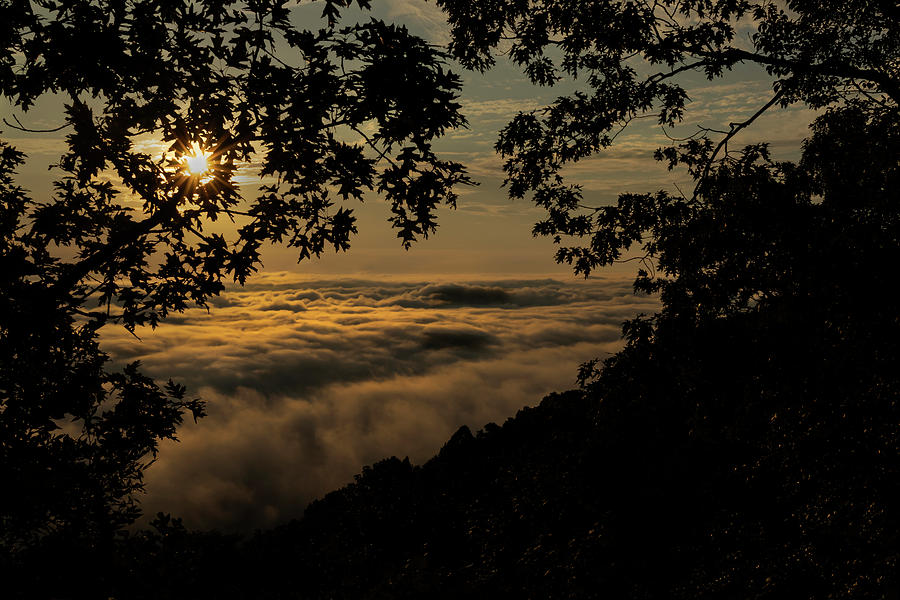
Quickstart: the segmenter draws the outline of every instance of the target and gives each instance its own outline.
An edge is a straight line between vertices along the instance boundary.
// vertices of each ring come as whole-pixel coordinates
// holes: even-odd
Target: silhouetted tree
[[[340,204],[373,191],[388,200],[391,221],[404,247],[436,230],[435,207],[455,203],[454,185],[469,182],[461,165],[438,159],[430,143],[447,129],[466,125],[455,100],[460,80],[444,67],[445,55],[405,29],[377,20],[341,25],[341,12],[351,0],[326,0],[313,30],[293,26],[288,0],[206,1],[33,0],[1,3],[0,93],[12,110],[4,119],[7,128],[28,132],[27,111],[42,97],[65,104],[59,129],[68,132],[49,198],[33,198],[13,180],[25,157],[4,141],[0,147],[0,476],[0,547],[7,563],[38,545],[81,548],[62,565],[91,554],[139,514],[133,498],[161,439],[173,439],[186,411],[199,418],[204,406],[173,381],[161,388],[131,364],[121,372],[107,371],[107,358],[98,345],[98,329],[112,322],[133,330],[216,296],[228,279],[243,283],[259,266],[261,244],[274,241],[296,248],[301,261],[329,249],[346,250],[356,229],[352,208]],[[243,199],[233,177],[242,164],[264,178],[259,198]],[[141,150],[140,139],[157,139],[169,148],[161,160]],[[191,173],[185,159],[198,150],[207,154],[208,171]],[[236,223],[231,239],[210,226],[222,218]],[[355,10],[367,10],[367,0],[357,0]]]
[[[501,132],[495,149],[504,157],[509,195],[518,199],[530,194],[535,203],[547,211],[547,218],[535,224],[534,235],[550,236],[560,246],[555,257],[585,275],[600,266],[610,264],[635,242],[651,240],[645,249],[648,260],[656,255],[651,236],[639,237],[648,229],[641,213],[632,219],[627,212],[633,202],[621,207],[586,206],[580,185],[568,182],[563,169],[612,145],[618,133],[636,119],[652,117],[662,126],[672,126],[684,120],[689,89],[701,78],[716,80],[743,63],[763,66],[772,78],[772,98],[744,122],[730,124],[727,133],[702,129],[686,143],[659,151],[659,159],[688,161],[700,180],[727,148],[728,141],[773,106],[801,103],[813,108],[851,104],[873,111],[896,110],[900,99],[900,8],[890,0],[756,2],[748,0],[676,0],[617,2],[438,0],[451,25],[450,51],[466,67],[485,71],[495,62],[491,52],[500,48],[538,85],[552,85],[568,77],[578,84],[576,92],[561,96],[546,108],[519,113]]]
[[[892,274],[885,267],[900,259],[896,189],[900,175],[900,120],[895,112],[874,117],[855,109],[834,110],[816,121],[799,164],[770,162],[761,147],[746,148],[733,163],[716,168],[703,187],[704,202],[677,211],[664,195],[657,196],[659,218],[652,227],[660,264],[672,277],[663,281],[642,277],[637,284],[661,291],[663,306],[659,314],[626,324],[627,348],[607,362],[588,390],[602,400],[597,421],[614,423],[619,447],[645,444],[670,450],[673,471],[704,490],[708,539],[693,542],[695,580],[686,588],[695,597],[740,597],[752,589],[756,597],[888,597],[898,587],[896,534],[900,519],[892,501],[900,472],[898,393],[900,380],[893,364],[900,328],[895,298],[874,291],[891,289]]]
[[[583,78],[584,88],[542,110],[519,114],[501,133],[496,149],[504,156],[510,196],[531,198],[549,214],[533,230],[561,245],[556,258],[586,275],[639,245],[644,260],[635,283],[637,290],[661,293],[661,312],[625,323],[626,348],[607,361],[584,364],[580,376],[598,405],[595,419],[610,452],[627,457],[618,469],[599,453],[597,472],[625,493],[613,493],[604,522],[645,520],[632,539],[621,535],[607,548],[622,557],[621,569],[604,583],[620,597],[889,597],[896,592],[898,514],[893,502],[900,471],[897,356],[900,324],[890,267],[900,258],[897,195],[900,172],[900,10],[894,2],[663,2],[643,3],[490,2],[442,0],[453,28],[452,52],[467,66],[483,69],[493,63],[489,52],[500,44],[536,84],[549,85],[566,76]],[[707,130],[655,153],[672,168],[686,167],[696,183],[689,197],[667,193],[625,194],[612,206],[586,206],[580,186],[567,183],[562,169],[607,147],[633,119],[650,115],[665,127],[683,119],[691,74],[716,79],[740,63],[762,64],[773,80],[773,97],[748,119],[720,132]],[[794,103],[821,109],[798,164],[772,161],[765,143],[729,152],[728,141],[772,107]]]

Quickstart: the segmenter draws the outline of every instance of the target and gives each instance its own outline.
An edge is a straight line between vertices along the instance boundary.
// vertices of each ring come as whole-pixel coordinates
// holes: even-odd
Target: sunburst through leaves
[[[183,158],[186,168],[192,176],[199,177],[206,175],[210,170],[208,159],[212,153],[203,149],[197,142],[193,142],[190,153],[186,154]]]

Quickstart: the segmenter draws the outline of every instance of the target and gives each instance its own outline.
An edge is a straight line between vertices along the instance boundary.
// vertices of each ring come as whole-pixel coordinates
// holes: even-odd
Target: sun
[[[213,153],[203,150],[197,142],[192,142],[191,153],[184,155],[183,160],[187,169],[192,176],[201,176],[206,174],[209,170],[209,166],[208,159]]]

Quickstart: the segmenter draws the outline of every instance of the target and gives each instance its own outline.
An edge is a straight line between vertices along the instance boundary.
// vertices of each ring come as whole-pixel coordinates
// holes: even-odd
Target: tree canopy
[[[698,185],[717,160],[727,159],[728,141],[770,108],[798,103],[814,108],[854,105],[867,112],[895,111],[900,99],[900,11],[895,2],[876,0],[837,2],[715,0],[607,2],[439,0],[451,26],[450,52],[465,66],[482,71],[492,66],[501,51],[517,64],[534,84],[551,86],[567,78],[578,84],[575,92],[562,96],[543,109],[519,113],[501,132],[495,148],[504,157],[509,195],[515,199],[529,195],[548,215],[534,226],[535,235],[550,236],[559,246],[556,260],[572,264],[576,272],[586,274],[619,258],[649,226],[640,210],[631,218],[634,201],[620,207],[589,206],[577,181],[570,183],[565,167],[600,152],[611,145],[620,131],[639,118],[652,117],[662,126],[672,126],[689,117],[687,104],[698,75],[711,81],[724,77],[741,63],[763,66],[772,81],[772,96],[746,122],[732,123],[724,131],[700,130],[688,140],[660,150],[658,158],[673,164],[682,161],[697,170]],[[646,248],[648,258],[656,253],[652,244]]]
[[[624,324],[625,348],[608,360],[585,363],[580,374],[587,396],[597,403],[594,423],[605,438],[597,458],[597,476],[609,483],[593,514],[599,531],[630,515],[647,525],[609,541],[590,534],[572,543],[592,557],[625,556],[593,581],[626,597],[888,597],[896,587],[898,513],[893,505],[898,471],[898,377],[892,364],[900,331],[890,266],[900,257],[897,194],[900,172],[900,12],[895,2],[786,2],[713,1],[601,2],[439,0],[452,26],[451,52],[468,68],[488,69],[501,49],[538,85],[552,85],[568,76],[582,87],[539,110],[519,113],[501,132],[495,149],[505,158],[506,186],[514,199],[528,196],[548,213],[533,229],[560,245],[555,257],[586,276],[638,246],[641,263],[635,289],[661,295],[662,310]],[[666,128],[688,119],[691,81],[720,78],[743,62],[763,66],[772,81],[771,98],[747,119],[721,130],[706,129],[657,150],[654,157],[672,168],[686,168],[696,184],[688,195],[657,192],[621,194],[612,206],[588,206],[581,187],[566,176],[566,166],[599,153],[636,119],[649,116]],[[728,143],[767,110],[797,103],[819,110],[797,163],[774,160],[765,142],[736,149]]]
[[[7,491],[0,501],[0,541],[6,557],[52,539],[75,540],[89,550],[135,519],[143,469],[154,459],[160,439],[173,438],[186,412],[200,418],[204,406],[173,381],[161,387],[140,373],[137,363],[113,373],[97,340],[100,327],[115,322],[133,331],[219,294],[228,280],[242,283],[259,267],[261,245],[271,242],[295,247],[300,261],[349,247],[357,226],[349,201],[361,201],[368,192],[386,199],[390,220],[403,247],[434,232],[436,207],[455,204],[455,187],[469,182],[462,165],[438,158],[431,142],[449,129],[466,125],[456,101],[461,82],[446,66],[447,55],[401,27],[373,19],[344,23],[340,17],[351,1],[327,0],[309,29],[293,25],[288,0],[206,1],[35,0],[0,4],[0,93],[10,105],[4,129],[30,133],[27,111],[43,98],[65,104],[58,129],[65,132],[65,150],[52,169],[53,189],[49,197],[34,198],[14,180],[26,157],[5,141],[0,147],[0,477]],[[244,198],[233,176],[243,167],[262,177],[258,198]],[[186,159],[199,150],[209,168],[193,173]],[[168,148],[161,157],[142,149],[149,138]],[[224,219],[234,222],[235,235],[222,234],[214,224]],[[358,0],[352,9],[366,12],[369,2]]]

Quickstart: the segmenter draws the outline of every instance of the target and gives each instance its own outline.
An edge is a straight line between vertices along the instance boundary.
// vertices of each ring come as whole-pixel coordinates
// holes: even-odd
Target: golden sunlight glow
[[[200,176],[205,174],[209,169],[208,158],[212,153],[203,150],[197,142],[193,142],[190,154],[185,155],[183,159],[187,169],[193,176]]]

